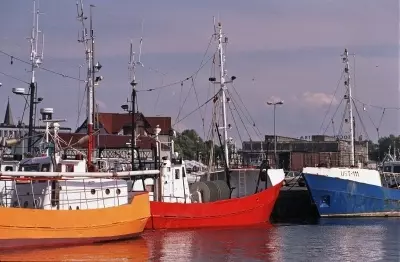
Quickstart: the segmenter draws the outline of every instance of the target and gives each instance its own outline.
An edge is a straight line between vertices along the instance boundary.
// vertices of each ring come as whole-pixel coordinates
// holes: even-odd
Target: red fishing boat
[[[242,226],[263,223],[268,221],[279,193],[282,184],[280,183],[272,187],[252,195],[239,198],[235,198],[206,203],[177,203],[150,201],[151,216],[146,225],[146,229],[177,228],[192,228],[211,227],[234,226]]]
[[[215,35],[218,40],[218,51],[220,78],[217,82],[215,77],[210,77],[209,81],[220,86],[219,90],[212,100],[221,103],[222,121],[221,126],[215,123],[216,129],[223,152],[222,156],[225,163],[225,170],[212,178],[211,174],[206,181],[195,182],[189,186],[186,169],[184,161],[176,159],[168,160],[165,156],[161,162],[160,176],[156,178],[147,178],[141,182],[137,181],[133,187],[134,191],[144,190],[149,191],[151,216],[146,225],[146,229],[177,228],[191,228],[251,225],[268,222],[271,213],[280,191],[284,177],[283,169],[272,169],[264,165],[258,169],[254,168],[248,169],[229,169],[229,163],[228,145],[230,141],[226,133],[231,126],[227,124],[226,113],[226,101],[230,100],[226,97],[227,84],[232,82],[237,78],[233,76],[228,79],[224,64],[225,59],[223,47],[227,39],[222,32],[221,22],[219,23]],[[158,152],[161,152],[161,143],[158,139],[159,127],[155,130]],[[172,142],[171,144],[171,157],[175,156]],[[220,128],[223,135],[223,142],[219,133]]]
[[[223,180],[196,182],[189,186],[184,161],[176,159],[170,160],[164,158],[161,164],[160,176],[154,179],[148,178],[144,180],[146,190],[149,191],[151,216],[146,225],[146,229],[196,228],[230,226],[241,226],[258,224],[268,222],[275,203],[278,197],[284,176],[283,169],[270,169],[258,170],[254,169],[242,170],[231,170],[239,172],[237,177],[231,175],[232,180],[230,189],[227,182]],[[143,181],[136,181],[133,188],[134,192],[143,190]],[[254,181],[254,176],[257,172],[260,178],[257,183],[249,184],[250,181]],[[248,191],[257,192],[251,193],[243,192],[242,186],[247,186]],[[241,180],[244,176],[245,181]]]

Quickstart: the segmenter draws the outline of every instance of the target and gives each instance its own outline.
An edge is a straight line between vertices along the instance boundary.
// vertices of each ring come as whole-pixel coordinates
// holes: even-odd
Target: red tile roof
[[[99,144],[97,144],[97,136],[95,141],[96,147],[103,148],[119,148],[128,147],[126,143],[130,142],[131,136],[107,134],[100,134],[99,137]],[[69,133],[59,133],[59,137],[64,140],[67,144],[72,145],[76,144],[79,139],[85,136],[85,134]],[[155,144],[155,139],[150,137],[139,137],[137,140],[137,146],[141,149],[151,149]],[[85,144],[80,145],[72,146],[78,148],[83,148],[87,147],[87,142],[83,143]],[[169,147],[165,145],[161,145],[163,150],[169,150]],[[66,146],[63,143],[62,146]]]
[[[127,113],[99,113],[99,121],[102,125],[105,130],[108,134],[115,134],[119,132],[125,125],[131,124],[131,115]],[[144,119],[144,128],[149,129],[155,128],[158,124],[161,129],[161,134],[164,135],[168,134],[171,127],[171,117],[146,117],[139,113],[135,113],[135,121],[139,121],[140,119]],[[154,130],[148,130],[152,133]]]

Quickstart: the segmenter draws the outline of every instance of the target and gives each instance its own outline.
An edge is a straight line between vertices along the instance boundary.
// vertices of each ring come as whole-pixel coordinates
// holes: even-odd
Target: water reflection
[[[141,238],[120,242],[113,242],[101,244],[82,246],[59,248],[37,249],[33,249],[28,251],[8,252],[2,252],[0,255],[0,261],[99,261],[136,261],[141,262],[149,260],[149,252],[146,240]]]
[[[150,248],[150,256],[153,261],[172,261],[176,262],[185,261],[280,261],[281,256],[279,250],[279,246],[276,227],[268,225],[260,225],[252,227],[238,228],[204,229],[198,230],[172,231],[159,231],[149,232],[144,235]]]
[[[353,261],[400,261],[400,219],[327,219],[315,225],[292,225],[280,226],[262,225],[250,227],[189,230],[172,230],[146,231],[141,238],[129,241],[87,246],[64,248],[35,250],[23,252],[5,253],[0,253],[0,261],[141,261],[171,261],[175,262],[188,261],[211,261],[215,262],[224,261]]]
[[[279,236],[284,239],[284,245],[281,247],[284,254],[283,260],[293,260],[300,257],[299,261],[399,261],[400,255],[400,224],[400,220],[378,219],[331,219],[321,220],[319,225],[302,225],[290,227],[279,227]]]

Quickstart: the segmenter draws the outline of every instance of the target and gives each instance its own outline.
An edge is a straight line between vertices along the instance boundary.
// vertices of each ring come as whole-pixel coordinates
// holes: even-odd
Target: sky
[[[178,84],[148,92],[138,92],[138,108],[147,116],[171,116],[177,131],[188,128],[197,130],[200,135],[207,138],[212,106],[211,102],[181,121],[177,121],[177,116],[182,119],[213,95],[216,87],[207,80],[212,74],[212,60],[204,66],[194,78],[179,84],[199,69],[202,59],[207,60],[216,50],[217,44],[211,37],[214,32],[213,17],[221,21],[224,33],[228,38],[226,49],[226,68],[229,76],[237,76],[233,86],[228,84],[230,101],[226,120],[232,127],[227,133],[238,142],[251,139],[260,141],[260,135],[274,134],[273,107],[266,105],[267,101],[283,100],[284,104],[276,108],[275,133],[285,136],[298,137],[319,134],[347,134],[348,124],[339,133],[344,107],[341,103],[345,90],[341,76],[344,66],[340,56],[347,47],[349,51],[351,74],[355,101],[356,134],[374,140],[381,136],[400,133],[399,112],[399,4],[397,0],[311,0],[195,1],[169,0],[127,1],[85,0],[85,14],[89,16],[89,4],[93,4],[93,23],[95,34],[95,57],[103,66],[100,73],[104,78],[96,89],[96,98],[100,112],[122,112],[121,108],[130,93],[130,81],[128,68],[130,40],[138,54],[140,37],[143,38],[141,61],[145,67],[137,69],[138,90],[149,89],[174,83]],[[82,28],[78,20],[75,1],[61,0],[57,1],[41,0],[39,27],[45,36],[43,68],[74,77],[84,78],[86,73],[84,46],[76,40]],[[84,86],[77,81],[40,69],[36,71],[39,97],[45,98],[37,108],[48,107],[54,108],[54,117],[68,120],[66,125],[74,128],[86,118],[86,109],[82,102]],[[0,1],[0,50],[23,60],[29,60],[30,46],[27,39],[30,35],[33,4],[31,0]],[[1,74],[5,73],[25,81],[30,82],[29,65],[16,61],[11,66],[9,57],[0,54],[0,105],[5,112],[8,97],[11,102],[15,122],[22,117],[24,102],[23,97],[14,95],[11,90],[16,87],[28,87],[23,83]],[[211,40],[206,57],[205,52]]]

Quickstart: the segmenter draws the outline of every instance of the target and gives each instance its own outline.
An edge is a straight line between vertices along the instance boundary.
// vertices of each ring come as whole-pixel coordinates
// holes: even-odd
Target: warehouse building
[[[276,166],[275,163],[280,167],[289,170],[299,171],[304,167],[316,166],[323,164],[331,167],[350,166],[350,155],[351,149],[349,141],[330,136],[315,135],[306,137],[296,138],[277,136],[277,153],[275,157],[274,152],[274,136],[266,135],[264,141],[245,141],[242,145],[242,155],[244,163],[257,163],[268,158],[272,166]],[[364,165],[368,163],[368,141],[355,141],[355,164],[360,163]]]

